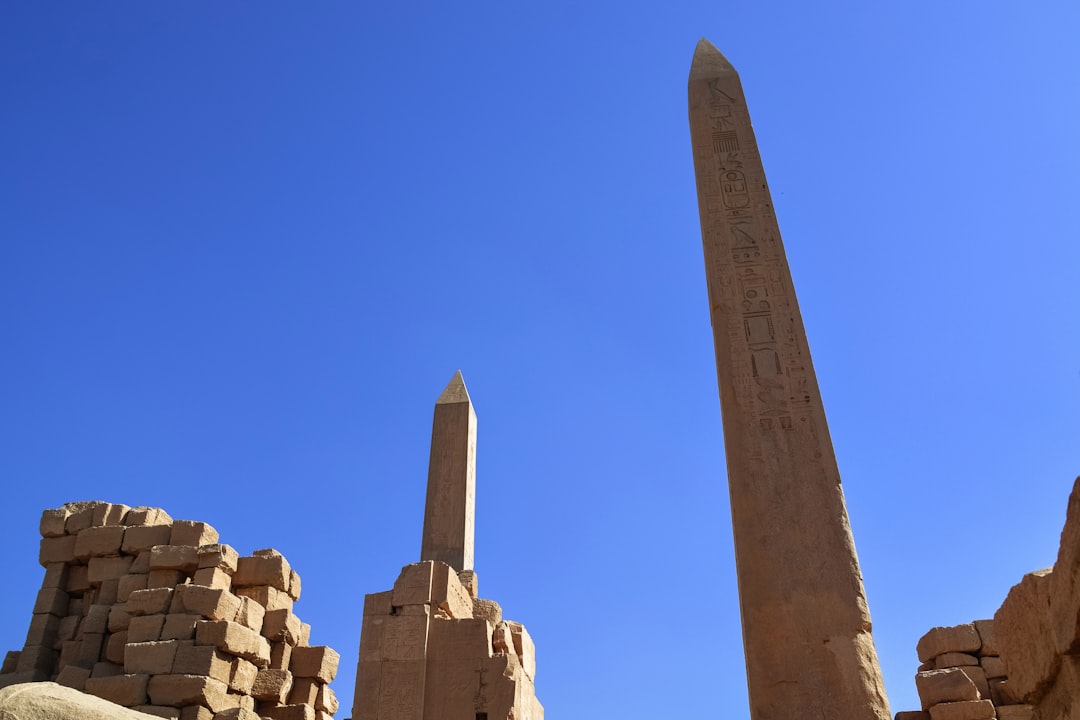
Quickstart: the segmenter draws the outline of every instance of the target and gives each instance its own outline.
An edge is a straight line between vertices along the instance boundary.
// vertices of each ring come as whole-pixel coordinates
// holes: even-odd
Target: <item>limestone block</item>
[[[63,508],[47,509],[43,511],[40,521],[40,534],[44,537],[62,537],[65,533],[65,526],[67,519],[70,514],[70,510]]]
[[[149,705],[141,705],[133,707],[132,709],[144,714],[151,715],[157,717],[166,718],[166,720],[180,720],[181,709],[169,706]]]
[[[984,656],[1000,654],[997,648],[996,633],[994,621],[992,619],[974,620],[974,624],[978,633],[982,644],[980,654]]]
[[[1054,565],[1054,571],[1049,580],[1051,626],[1058,652],[1064,654],[1080,654],[1080,478],[1078,478],[1069,497],[1065,524],[1062,532],[1057,560]]]
[[[5,674],[14,673],[16,670],[16,666],[20,655],[20,651],[8,651],[5,655],[2,665],[0,665],[0,674]]]
[[[230,678],[228,685],[231,690],[241,694],[249,694],[257,676],[259,669],[255,664],[241,658],[236,658],[233,662]]]
[[[147,589],[147,576],[143,574],[129,574],[118,579],[117,597],[117,601],[122,602],[126,602],[133,591],[142,590]]]
[[[167,524],[126,527],[121,547],[122,552],[129,555],[136,555],[144,551],[148,551],[154,546],[168,545],[172,531],[171,526]]]
[[[52,648],[43,646],[25,646],[19,655],[16,665],[16,673],[25,673],[40,672],[50,676],[55,673],[59,653]]]
[[[351,713],[354,720],[368,720],[372,718],[378,718],[380,707],[382,670],[384,663],[377,660],[364,660],[362,656],[358,663],[356,675]],[[423,674],[419,678],[420,685],[416,689],[417,694],[422,692]],[[413,716],[414,720],[422,720],[422,707],[420,717]]]
[[[150,676],[143,674],[121,674],[110,677],[90,677],[85,682],[85,692],[126,707],[131,707],[147,703],[147,688]]]
[[[326,713],[333,716],[339,710],[339,702],[334,691],[327,684],[319,684],[317,687],[317,695],[315,705],[317,711]]]
[[[241,604],[236,616],[236,622],[241,624],[256,632],[261,632],[265,617],[266,610],[262,605],[249,597],[243,596],[239,596]]]
[[[260,708],[260,715],[271,720],[315,720],[315,711],[310,705],[283,705],[275,707],[269,707],[264,710]]]
[[[118,602],[118,596],[119,578],[103,580],[95,591],[94,598],[94,602],[105,605],[111,605]]]
[[[63,641],[60,645],[58,667],[65,667],[69,665],[81,667],[90,668],[93,663],[86,663],[82,661],[83,647],[83,643],[80,638],[79,640]]]
[[[241,598],[226,590],[215,589],[197,585],[179,586],[176,591],[181,600],[183,609],[190,613],[198,614],[210,620],[221,620],[234,621],[242,604]]]
[[[995,678],[988,680],[991,693],[990,698],[996,706],[1003,705],[1008,705],[1021,704],[1021,700],[1016,693],[1014,693],[1006,678]]]
[[[50,563],[45,566],[45,575],[41,584],[42,588],[52,587],[66,590],[66,586],[69,566],[65,563]]]
[[[427,656],[429,626],[432,621],[425,615],[367,616],[363,617],[360,648],[360,660],[378,661],[422,659]],[[436,621],[440,624],[450,624],[450,621]]]
[[[287,592],[288,595],[295,601],[299,600],[302,588],[300,575],[293,568],[290,573],[289,586]]]
[[[260,716],[251,710],[239,707],[237,708],[230,708],[214,715],[213,720],[260,720]]]
[[[934,669],[944,669],[953,667],[972,666],[979,665],[979,658],[971,654],[954,652],[949,652],[935,657],[933,661],[934,665]]]
[[[180,645],[177,650],[172,670],[173,674],[192,675],[206,675],[229,685],[232,675],[234,658],[219,651],[216,647],[200,645]]]
[[[38,614],[46,613],[60,617],[67,614],[69,597],[67,593],[57,588],[41,588],[38,592],[33,611],[33,613]]]
[[[249,694],[258,700],[273,701],[284,705],[293,684],[293,677],[288,671],[266,668],[259,671]]]
[[[69,665],[62,668],[61,669],[55,681],[59,684],[82,692],[84,691],[86,681],[90,678],[90,670],[85,668],[81,668],[74,665]]]
[[[491,624],[494,625],[502,621],[502,610],[500,605],[495,601],[482,598],[477,598],[473,600],[473,619],[484,619]]]
[[[68,565],[67,578],[65,583],[63,589],[70,594],[82,594],[90,590],[90,586],[88,574],[88,568],[84,565]]]
[[[254,554],[252,557],[239,557],[236,570],[233,576],[233,587],[270,586],[283,593],[288,593],[291,569],[286,559],[279,554],[275,555],[262,555]]]
[[[127,610],[132,616],[166,613],[170,607],[174,590],[170,587],[161,587],[135,591],[130,594],[127,603]]]
[[[978,689],[969,677],[959,669],[943,669],[917,673],[915,678],[917,690],[922,704],[922,709],[927,710],[932,706],[941,703],[949,703],[961,701],[975,701],[981,699]]]
[[[246,659],[261,668],[268,667],[270,660],[270,648],[267,640],[245,626],[229,621],[200,621],[196,627],[196,643],[202,645],[212,645],[230,654]]]
[[[295,646],[299,641],[301,620],[288,609],[265,611],[264,621],[262,627],[261,632],[268,640],[284,642]]]
[[[192,705],[181,709],[180,716],[180,720],[213,720],[216,714],[212,711],[205,707],[200,705]],[[233,709],[231,706],[229,710]]]
[[[91,599],[87,594],[82,597],[70,597],[67,616],[77,616],[81,617],[84,613],[86,607],[90,604]]]
[[[997,717],[998,720],[1033,720],[1035,707],[1028,705],[1017,704],[1019,705],[1005,705],[996,707]]]
[[[148,574],[150,570],[149,567],[149,563],[150,551],[147,549],[138,552],[132,565],[129,571],[129,574]]]
[[[536,672],[535,645],[529,634],[522,624],[512,621],[507,623],[511,631],[515,650],[524,671],[531,680],[535,680]]]
[[[404,566],[394,585],[392,597],[392,606],[398,607],[427,604],[431,602],[431,597],[433,578],[433,571],[436,563],[432,561],[427,561]]]
[[[100,501],[89,501],[87,502],[71,503],[65,504],[65,508],[69,508],[69,514],[65,526],[65,532],[69,535],[76,535],[82,530],[92,526],[94,517],[94,507],[100,504],[105,504]]]
[[[278,669],[288,669],[291,661],[292,650],[294,646],[284,642],[271,642],[271,656],[270,667]]]
[[[185,640],[194,639],[196,626],[197,622],[203,618],[199,615],[186,613],[169,613],[165,618],[163,626],[161,630],[161,639],[164,640],[174,639],[179,640]]]
[[[314,679],[308,678],[295,678],[292,683],[292,687],[288,695],[287,700],[281,700],[282,704],[306,704],[315,707],[319,694],[319,689],[325,685]]]
[[[177,650],[179,641],[165,641],[134,643],[128,643],[125,650],[124,665],[124,670],[127,674],[138,673],[153,675],[171,674]],[[155,699],[155,704],[159,704]]]
[[[127,526],[166,526],[171,525],[172,519],[164,509],[141,506],[129,509],[125,522]],[[166,539],[164,542],[154,544],[164,544],[168,542]]]
[[[147,720],[134,710],[121,707],[109,701],[51,682],[43,682],[32,685],[13,685],[0,691],[0,717],[27,720]]]
[[[290,670],[294,676],[302,678],[315,678],[325,683],[332,682],[337,673],[340,656],[336,651],[326,646],[316,646],[312,647],[297,647],[293,649],[290,665]]]
[[[393,590],[369,594],[365,595],[363,610],[363,616],[374,615],[390,615],[392,610],[392,602]]]
[[[124,673],[124,669],[122,665],[106,661],[101,661],[93,664],[91,672],[91,678],[95,678],[112,677],[120,675]]]
[[[198,548],[205,545],[218,544],[219,537],[218,532],[211,526],[205,523],[185,520],[175,520],[172,525],[172,533],[168,545],[188,545]]]
[[[990,690],[986,676],[981,666],[964,666],[959,668],[973,683],[980,693],[980,699],[990,699]]]
[[[80,615],[73,615],[69,615],[61,619],[58,629],[58,641],[61,642],[75,639],[78,629],[82,619]]]
[[[219,569],[231,576],[236,570],[239,557],[237,550],[226,544],[215,543],[201,546],[198,551],[199,555],[199,569],[209,569],[214,568]]]
[[[917,649],[919,661],[924,662],[943,654],[951,652],[970,653],[977,652],[981,647],[981,640],[973,624],[968,623],[949,627],[936,627],[927,632],[918,642]]]
[[[433,607],[442,610],[442,614],[454,618],[460,619],[473,617],[473,599],[452,568],[444,563],[435,563],[432,572],[432,578],[431,603]]]
[[[130,507],[122,504],[101,503],[94,506],[91,522],[92,526],[118,526],[124,524]]]
[[[458,573],[459,580],[472,599],[479,597],[478,592],[478,578],[474,570],[466,570]]]
[[[39,645],[55,648],[58,638],[58,633],[62,618],[47,613],[41,614],[35,613],[32,617],[27,633],[24,645],[30,646]]]
[[[94,556],[104,557],[119,556],[121,545],[124,535],[125,527],[117,525],[110,526],[96,526],[80,531],[76,537],[76,541],[73,552],[76,559],[85,561]]]
[[[125,647],[128,641],[128,631],[121,631],[119,632],[110,634],[105,641],[105,647],[104,652],[106,661],[120,665],[124,664],[125,652]]]
[[[978,700],[976,701],[951,702],[934,705],[929,710],[931,720],[994,720],[996,716],[995,709],[990,700]]]
[[[309,623],[301,622],[298,646],[306,646],[310,645],[311,627]]]
[[[74,550],[77,537],[72,534],[58,537],[46,537],[41,540],[39,548],[39,563],[44,566],[54,563],[72,563],[74,559]]]
[[[87,633],[83,632],[81,636],[78,649],[78,656],[74,662],[80,666],[92,668],[101,658],[103,654],[104,642],[104,633]]]
[[[135,616],[131,618],[127,633],[128,642],[134,643],[151,642],[162,639],[162,628],[167,616],[160,613],[155,614]]]
[[[131,616],[127,609],[126,604],[116,604],[111,607],[108,617],[108,628],[109,632],[119,632],[123,630],[127,630],[130,624]]]
[[[227,707],[226,695],[228,687],[220,681],[207,676],[170,674],[172,675],[156,675],[150,679],[148,690],[151,701],[156,705],[174,706],[203,705],[216,712]]]
[[[108,617],[111,609],[108,605],[90,605],[87,610],[86,614],[82,621],[80,628],[80,633],[106,633],[108,626]]]
[[[270,586],[236,586],[234,581],[233,592],[238,595],[251,598],[268,610],[287,609],[291,611],[293,607],[293,600],[288,594]]]
[[[201,568],[194,573],[192,583],[196,585],[200,585],[219,589],[230,590],[232,586],[232,580],[230,575],[224,570],[220,568],[214,567],[212,568]]]
[[[182,584],[186,578],[185,572],[174,570],[159,569],[149,571],[147,585],[148,589],[164,588],[172,588]]]
[[[1050,603],[1050,569],[1026,574],[1021,582],[1011,588],[1004,602],[995,614],[994,622],[998,647],[1009,668],[1009,685],[1017,697],[1034,705],[1052,683],[1060,665],[1061,656],[1057,654],[1048,610]]]
[[[89,584],[93,586],[107,580],[117,580],[127,574],[135,558],[121,556],[119,557],[91,557],[87,563]]]
[[[185,545],[155,545],[150,550],[150,572],[157,570],[171,570],[189,574],[194,573],[198,568],[199,557],[197,548]]]

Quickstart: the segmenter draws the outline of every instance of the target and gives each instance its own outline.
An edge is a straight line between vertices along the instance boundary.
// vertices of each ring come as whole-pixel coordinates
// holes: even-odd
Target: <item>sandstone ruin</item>
[[[172,519],[163,509],[81,501],[42,513],[40,560],[46,575],[37,597],[24,648],[8,653],[0,670],[0,687],[50,681],[150,715],[185,720],[330,720],[339,705],[329,685],[337,673],[338,653],[326,646],[309,647],[310,627],[293,613],[293,603],[300,598],[301,578],[280,553],[269,548],[241,558],[231,546],[219,543],[218,531],[206,523]],[[45,694],[58,702],[65,699],[46,689]]]

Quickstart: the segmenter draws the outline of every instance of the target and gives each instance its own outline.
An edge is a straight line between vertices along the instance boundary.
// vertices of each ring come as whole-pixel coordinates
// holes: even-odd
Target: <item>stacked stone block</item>
[[[895,720],[1032,720],[1034,708],[1021,702],[1009,683],[1006,664],[1000,653],[994,620],[978,620],[971,623],[954,626],[933,628],[918,641],[917,652],[921,663],[915,678],[922,710],[898,712]]]
[[[292,612],[301,590],[300,577],[279,552],[268,548],[241,558],[232,547],[220,543],[217,531],[205,523],[173,519],[161,509],[94,502],[68,504],[42,513],[40,561],[46,570],[22,651],[8,652],[0,669],[0,687],[22,682],[52,681],[146,713],[183,720],[330,720],[339,705],[329,685],[336,673],[339,655],[328,646],[309,647],[310,627]]]

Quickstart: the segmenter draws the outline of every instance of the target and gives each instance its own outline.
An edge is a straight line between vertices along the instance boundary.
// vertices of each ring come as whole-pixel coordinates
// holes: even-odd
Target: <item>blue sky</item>
[[[2,536],[6,551],[0,650],[20,648],[42,572],[36,561],[40,510],[83,498],[163,507],[175,518],[207,520],[241,553],[276,546],[305,580],[297,613],[313,625],[313,640],[343,653],[336,689],[349,713],[363,594],[389,589],[401,566],[418,559],[432,403],[460,367],[479,416],[477,561],[481,592],[530,629],[538,648],[537,691],[551,718],[748,717],[720,421],[686,111],[686,79],[695,42],[707,36],[741,72],[802,308],[842,474],[893,711],[914,708],[915,641],[930,627],[990,616],[1022,573],[1052,564],[1073,478],[1080,424],[1078,97],[1080,8],[1066,2],[560,3],[6,3],[0,10],[0,398],[0,474],[5,492]]]

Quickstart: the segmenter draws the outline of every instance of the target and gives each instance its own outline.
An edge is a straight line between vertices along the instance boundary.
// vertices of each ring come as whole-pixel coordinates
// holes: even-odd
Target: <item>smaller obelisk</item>
[[[434,413],[421,553],[421,561],[442,561],[458,572],[473,570],[475,517],[475,471],[477,418],[459,369],[436,401]]]

